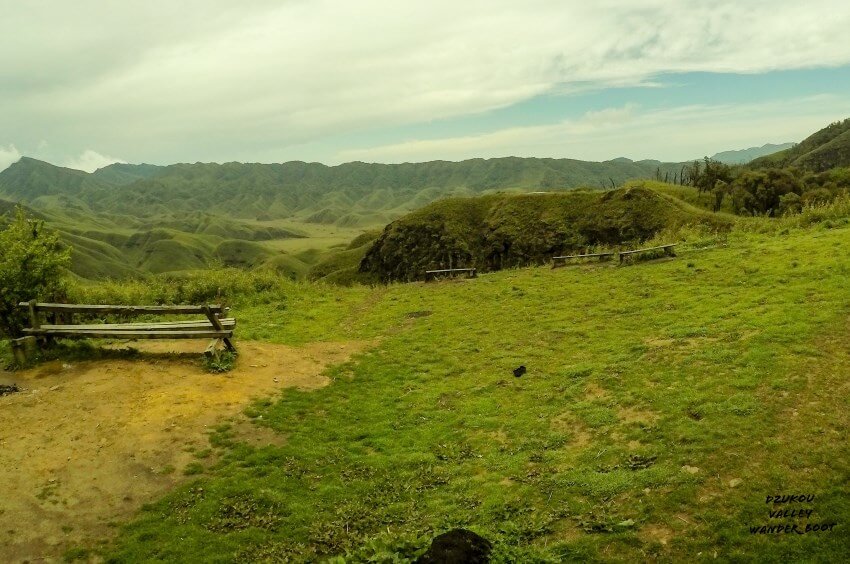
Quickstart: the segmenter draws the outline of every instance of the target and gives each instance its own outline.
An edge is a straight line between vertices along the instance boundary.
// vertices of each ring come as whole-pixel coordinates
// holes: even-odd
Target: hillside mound
[[[752,161],[751,166],[755,168],[784,167],[792,166],[816,172],[821,172],[838,167],[850,167],[850,118],[843,121],[834,123],[816,132],[798,144],[791,148]]]
[[[694,223],[708,223],[720,228],[729,227],[730,220],[716,216],[640,185],[605,192],[585,191],[527,194],[497,194],[474,198],[453,198],[440,201],[412,213],[388,225],[360,262],[360,272],[372,274],[385,281],[422,279],[426,269],[464,267],[474,267],[484,272],[545,262],[553,256],[597,245],[615,245],[649,239],[664,229]]]

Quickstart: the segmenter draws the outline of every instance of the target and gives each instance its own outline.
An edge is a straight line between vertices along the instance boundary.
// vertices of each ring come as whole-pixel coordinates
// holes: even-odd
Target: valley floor
[[[0,398],[15,452],[31,452],[36,462],[15,458],[2,464],[22,493],[0,515],[10,539],[69,538],[80,543],[68,556],[102,555],[120,563],[155,560],[199,562],[321,560],[340,555],[350,561],[405,559],[421,553],[435,534],[456,527],[470,528],[494,542],[494,561],[781,561],[839,562],[850,558],[850,320],[850,228],[819,225],[772,235],[734,231],[728,238],[684,244],[677,258],[622,267],[590,265],[558,269],[530,268],[487,274],[473,280],[367,288],[296,284],[281,302],[244,303],[234,310],[246,351],[232,375],[170,374],[170,364],[124,361],[108,378],[98,364],[75,365],[66,376],[57,364],[26,372],[27,386],[46,390]],[[157,495],[182,482],[158,501],[144,507],[105,545],[63,526],[55,511],[97,493],[81,480],[73,498],[63,491],[71,482],[61,471],[68,441],[86,432],[84,458],[125,465],[129,451],[147,457],[141,467],[119,470],[119,484],[104,494],[102,521],[125,520],[140,503],[120,511],[123,496]],[[374,343],[367,349],[350,348],[315,363],[299,358],[302,348],[290,349],[274,374],[250,357],[252,348],[299,347],[324,340],[331,352],[339,342]],[[110,444],[149,411],[151,446]],[[216,385],[232,389],[233,396],[207,411],[193,397]],[[325,364],[323,387],[281,389],[291,373],[309,379]],[[42,533],[11,525],[30,511],[50,522]],[[223,415],[245,414],[250,424],[221,423],[205,440],[202,424],[212,429],[219,407]],[[768,496],[813,495],[807,502],[767,503]],[[782,524],[805,532],[760,534],[760,526]],[[91,517],[93,535],[107,535],[107,525]],[[147,477],[138,492],[127,481],[130,475]],[[33,432],[53,413],[54,430]],[[246,382],[276,376],[281,380],[252,387]],[[252,428],[272,440],[251,441]],[[528,370],[520,379],[511,372],[521,364]],[[812,510],[802,516],[770,511]],[[806,525],[836,525],[807,533]],[[194,457],[190,478],[180,477]],[[267,395],[245,407],[247,397]]]

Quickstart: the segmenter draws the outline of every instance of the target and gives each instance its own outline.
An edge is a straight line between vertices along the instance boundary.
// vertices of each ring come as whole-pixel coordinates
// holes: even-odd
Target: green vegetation
[[[287,390],[277,397],[259,399],[245,413],[255,424],[286,437],[278,446],[253,447],[228,425],[218,426],[199,461],[185,467],[186,484],[144,509],[111,543],[68,551],[69,557],[103,557],[110,561],[406,561],[424,551],[434,534],[456,527],[470,528],[494,542],[496,562],[685,560],[700,555],[725,561],[797,559],[842,561],[848,552],[842,530],[850,517],[847,469],[850,465],[850,404],[841,391],[848,361],[846,282],[850,269],[842,260],[850,243],[850,198],[838,183],[828,197],[788,200],[800,178],[777,198],[766,188],[787,181],[785,172],[726,168],[704,161],[692,187],[645,181],[618,190],[525,194],[486,194],[473,198],[451,198],[427,205],[376,233],[274,217],[273,203],[264,217],[219,222],[213,212],[161,226],[156,218],[119,220],[83,210],[76,216],[89,222],[62,236],[79,238],[94,268],[115,249],[126,249],[152,275],[131,280],[71,283],[67,300],[89,303],[227,303],[239,321],[237,338],[298,345],[319,341],[372,340],[373,348],[326,372],[331,384],[316,391]],[[628,242],[679,242],[676,260],[639,262],[619,268],[602,262],[559,269],[507,268],[541,262],[564,250],[613,246]],[[813,523],[839,523],[834,532],[776,536],[752,534],[749,527],[770,524],[765,496],[788,493],[815,494]],[[474,280],[366,286],[356,282],[412,278],[428,266],[460,266],[469,262],[488,272]],[[800,211],[780,217],[735,217],[735,196],[717,199],[716,190],[739,186],[768,206]],[[113,169],[129,187],[158,178],[162,170]],[[84,344],[58,348],[59,353],[89,358],[117,353]],[[167,272],[172,257],[193,266],[211,258],[216,269],[206,272]],[[38,213],[68,221],[53,207],[59,197],[45,189]],[[322,234],[324,245],[283,234]],[[521,364],[529,371],[518,379],[511,371]],[[843,178],[840,169],[821,173]]]
[[[546,190],[615,183],[619,185],[630,179],[650,177],[659,167],[665,172],[679,169],[677,165],[650,161],[632,162],[625,158],[599,163],[562,159],[511,158],[475,159],[456,163],[440,161],[394,165],[351,163],[330,167],[316,163],[291,162],[280,164],[181,164],[152,168],[148,165],[113,165],[91,174],[58,167],[26,157],[0,174],[0,196],[30,204],[39,209],[63,206],[110,216],[125,215],[139,218],[204,213],[240,219],[272,219],[297,218],[307,222],[338,223],[342,226],[361,227],[386,223],[388,219],[447,195],[468,195],[503,189]],[[357,213],[367,219],[357,221]]]
[[[24,315],[18,306],[20,302],[35,299],[55,298],[59,295],[64,295],[64,286],[62,282],[62,271],[69,261],[69,250],[62,246],[56,233],[46,228],[43,221],[28,217],[22,209],[18,209],[14,219],[0,233],[0,322],[0,335],[18,337],[24,325]]]
[[[483,272],[548,262],[552,256],[603,246],[609,247],[648,240],[665,230],[674,230],[685,225],[704,225],[716,230],[729,230],[733,219],[722,214],[712,214],[646,187],[640,182],[612,191],[579,191],[514,195],[491,195],[474,198],[445,199],[425,207],[389,225],[365,255],[360,268],[361,272],[370,273],[383,280],[420,280],[427,269],[465,267],[475,267]]]
[[[834,123],[816,132],[798,144],[788,149],[754,160],[750,165],[755,168],[772,168],[791,167],[814,172],[821,172],[838,167],[850,167],[850,118]]]
[[[850,199],[842,198],[783,219],[739,218],[730,232],[719,235],[709,227],[682,227],[676,234],[679,259],[615,268],[604,264],[557,269],[527,268],[485,274],[475,280],[366,287],[301,283],[243,271],[227,286],[242,337],[296,345],[314,340],[379,339],[373,349],[327,371],[332,383],[316,391],[288,390],[245,411],[254,422],[287,437],[283,446],[250,447],[223,425],[210,439],[216,462],[183,486],[145,509],[103,553],[111,561],[302,561],[344,557],[349,561],[404,561],[424,551],[432,535],[460,525],[493,540],[495,562],[683,561],[700,556],[721,561],[846,560],[846,525],[850,520],[850,455],[848,395],[840,392],[847,366],[848,266],[841,258],[850,250]],[[815,494],[813,523],[839,523],[832,532],[792,535],[752,535],[749,527],[770,524],[766,495]],[[139,292],[158,297],[172,289],[140,283],[87,288],[88,295],[135,301]],[[207,288],[201,278],[192,283],[203,296],[230,279],[224,274]],[[529,371],[516,379],[511,370],[522,363]]]
[[[231,351],[225,350],[204,358],[204,364],[207,371],[213,373],[224,373],[232,370],[235,364],[236,358],[236,354]]]
[[[335,167],[297,162],[271,165],[230,163],[159,166],[114,164],[90,174],[24,158],[0,173],[0,198],[23,203],[40,213],[73,249],[70,269],[81,278],[92,279],[136,277],[159,273],[213,268],[220,264],[249,268],[266,267],[301,280],[336,244],[348,242],[364,231],[381,227],[408,212],[447,195],[467,196],[499,190],[523,191],[620,184],[629,179],[647,177],[657,169],[668,171],[678,166],[649,161],[636,163],[623,159],[601,163],[546,159],[478,159],[459,163],[441,162],[395,165],[352,163]],[[332,276],[340,282],[361,279],[350,266]],[[311,277],[315,279],[332,274],[324,264]],[[297,256],[300,251],[315,250],[309,261]],[[346,257],[335,257],[336,262],[346,262]]]

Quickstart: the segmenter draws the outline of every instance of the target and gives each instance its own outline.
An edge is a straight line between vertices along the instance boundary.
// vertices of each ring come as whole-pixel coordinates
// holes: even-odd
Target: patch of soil
[[[666,546],[674,534],[673,530],[664,525],[656,524],[649,524],[640,528],[639,533],[639,537],[645,542],[655,542]]]
[[[585,398],[591,400],[596,399],[600,399],[607,396],[607,391],[603,388],[597,384],[591,382],[586,386],[585,393]]]
[[[372,344],[367,342],[319,343],[298,347],[248,342],[237,343],[239,354],[234,371],[222,374],[205,373],[199,358],[205,344],[196,341],[168,342],[150,341],[132,345],[142,353],[132,360],[54,361],[15,374],[22,392],[0,397],[0,483],[4,484],[0,505],[0,561],[9,562],[59,558],[69,546],[88,544],[111,535],[115,523],[128,519],[145,503],[157,498],[184,479],[182,470],[195,459],[192,450],[208,446],[207,431],[223,419],[240,415],[253,398],[268,397],[285,388],[315,389],[330,383],[322,373],[325,367],[342,362]],[[258,444],[281,444],[266,428],[251,424],[239,426],[238,438],[256,437]]]
[[[621,406],[617,408],[619,419],[625,423],[638,423],[644,425],[650,425],[654,423],[658,420],[659,416],[657,413],[651,411],[638,409],[631,407],[623,407]]]
[[[592,434],[584,424],[578,420],[572,412],[566,411],[554,417],[550,420],[550,424],[554,430],[565,432],[571,434],[570,448],[582,449],[589,445],[593,438]]]

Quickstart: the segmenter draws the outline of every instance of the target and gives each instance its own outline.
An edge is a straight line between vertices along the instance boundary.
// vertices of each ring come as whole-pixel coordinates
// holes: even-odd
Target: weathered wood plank
[[[223,309],[221,305],[197,306],[189,305],[139,306],[105,305],[66,304],[50,303],[34,303],[34,310],[69,313],[110,314],[129,315],[152,314],[160,313],[165,314],[205,314],[205,306],[215,313],[222,313]],[[19,307],[29,307],[30,302],[20,302]]]
[[[624,251],[619,252],[620,255],[628,255],[643,252],[655,250],[660,250],[664,249],[665,250],[676,246],[678,244],[668,244],[665,245],[654,247]]]
[[[218,350],[222,345],[222,339],[212,339],[205,350],[204,355],[209,358],[218,358]]]
[[[446,269],[430,270],[426,270],[426,274],[450,273],[459,272],[474,272],[477,270],[474,268],[456,268],[452,269]]]
[[[30,323],[33,328],[37,328],[40,326],[40,322],[39,317],[36,311],[36,300],[31,300],[28,302],[23,302],[19,305],[28,307]]]
[[[559,260],[581,258],[602,257],[609,256],[613,256],[614,252],[606,252],[604,253],[597,253],[585,254],[562,256],[558,256],[552,258],[555,260]]]
[[[219,338],[230,338],[233,334],[232,330],[217,331],[212,329],[208,330],[152,331],[118,330],[81,331],[75,330],[62,330],[24,329],[24,333],[51,337],[74,338],[105,338],[128,339],[196,339]]]
[[[472,279],[477,277],[477,268],[452,268],[449,269],[425,270],[425,277],[426,281],[430,279],[436,279],[438,276],[443,274],[448,275],[452,275],[464,273],[468,274]]]
[[[18,365],[22,366],[27,364],[31,358],[33,358],[37,350],[37,344],[35,336],[27,336],[10,340],[10,345],[14,358]]]
[[[647,248],[633,250],[627,251],[622,251],[618,252],[619,258],[619,262],[623,263],[625,257],[635,254],[649,251],[664,250],[666,256],[667,255],[674,256],[672,250],[677,244],[669,244],[665,245]]]
[[[186,321],[143,323],[109,324],[95,324],[81,325],[77,324],[51,325],[46,324],[41,326],[41,329],[48,330],[62,330],[93,331],[104,330],[136,330],[140,331],[163,330],[204,329],[216,329],[206,320],[198,320],[196,321]],[[220,320],[223,329],[232,329],[236,324],[235,319],[230,318]]]
[[[599,258],[601,262],[602,258],[613,256],[615,252],[604,252],[602,253],[591,253],[574,255],[560,256],[553,257],[552,264],[553,269],[561,265],[566,265],[567,261],[572,259],[593,258]]]
[[[204,310],[211,324],[219,331],[223,331],[224,329],[218,317],[212,310],[209,306],[204,306]],[[229,351],[235,351],[235,348],[229,339],[225,337],[221,339]]]

